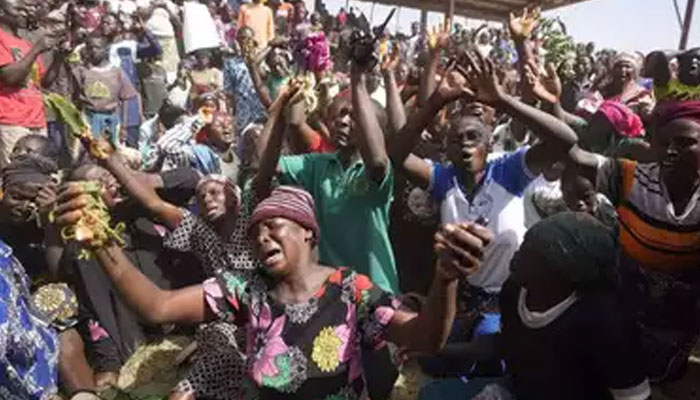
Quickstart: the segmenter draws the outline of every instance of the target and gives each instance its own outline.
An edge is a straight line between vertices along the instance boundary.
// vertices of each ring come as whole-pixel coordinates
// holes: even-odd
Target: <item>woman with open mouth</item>
[[[324,399],[328,396],[341,395],[349,399],[360,399],[366,392],[361,357],[362,348],[375,348],[389,341],[413,351],[429,354],[440,349],[449,333],[454,315],[457,281],[478,269],[483,250],[491,238],[491,233],[477,224],[445,225],[436,236],[435,249],[439,256],[429,297],[420,313],[403,310],[394,296],[374,285],[370,279],[349,269],[322,265],[316,262],[314,250],[321,237],[315,215],[315,206],[311,195],[303,189],[282,185],[257,206],[251,217],[248,232],[257,258],[263,264],[254,273],[258,279],[245,280],[230,271],[221,271],[202,284],[174,291],[161,290],[133,267],[116,244],[94,249],[94,254],[127,301],[147,320],[156,323],[198,323],[217,320],[245,327],[247,372],[252,384],[247,386],[262,398],[284,398]],[[84,194],[78,186],[67,186],[58,198],[57,223],[65,225],[74,223],[80,214]],[[189,394],[172,398],[194,399],[194,394]]]

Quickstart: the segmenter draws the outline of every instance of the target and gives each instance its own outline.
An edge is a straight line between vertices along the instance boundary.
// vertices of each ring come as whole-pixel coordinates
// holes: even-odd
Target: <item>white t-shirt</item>
[[[475,274],[468,278],[469,283],[491,293],[498,293],[509,274],[509,266],[512,257],[522,241],[526,230],[524,220],[523,201],[522,197],[525,189],[536,177],[529,170],[525,164],[525,158],[528,148],[526,147],[511,153],[506,153],[499,157],[488,160],[484,180],[471,202],[467,198],[463,187],[459,182],[456,169],[450,165],[433,164],[429,191],[434,199],[440,203],[442,223],[473,222],[485,217],[488,221],[487,227],[492,230],[495,236],[491,244],[487,247],[481,269]]]
[[[546,180],[544,176],[540,176],[529,185],[526,189],[523,197],[525,224],[526,228],[529,229],[542,219],[566,210],[566,205],[563,199],[559,180],[552,182]]]

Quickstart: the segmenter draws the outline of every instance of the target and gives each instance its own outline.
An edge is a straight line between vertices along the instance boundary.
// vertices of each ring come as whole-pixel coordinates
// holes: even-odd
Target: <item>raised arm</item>
[[[183,217],[183,211],[179,208],[161,199],[153,187],[142,181],[125,165],[118,153],[112,151],[111,145],[103,139],[98,139],[99,146],[105,150],[106,157],[98,157],[100,164],[111,173],[130,195],[145,207],[152,215],[156,217],[170,229],[174,229],[178,227]]]
[[[546,105],[550,107],[552,115],[563,121],[570,126],[585,124],[585,120],[564,110],[560,101],[562,93],[562,84],[555,67],[553,63],[546,63],[545,74],[539,74],[528,66],[525,69],[525,75],[523,80],[528,86],[535,97]]]
[[[177,290],[163,290],[158,287],[137,269],[129,261],[118,246],[109,244],[104,247],[93,249],[93,253],[125,300],[147,321],[154,324],[181,323],[188,323],[195,324],[210,320],[214,317],[205,305],[203,287],[199,285]],[[66,186],[58,196],[58,204],[55,212],[56,218],[55,222],[59,226],[68,226],[76,223],[82,214],[82,208],[86,205],[88,200],[80,185],[73,183]]]
[[[536,58],[533,50],[534,44],[529,40],[532,33],[537,26],[540,14],[539,8],[528,9],[527,7],[522,10],[522,15],[518,16],[513,13],[510,14],[508,27],[518,55],[518,67],[521,76],[525,76],[525,68],[529,66],[537,70]],[[526,102],[530,102],[534,101],[534,95],[527,84],[521,82],[521,89],[523,92],[523,98]]]
[[[248,60],[246,63],[254,86],[257,93],[259,97],[261,102],[265,108],[270,109],[273,102],[270,95],[269,91],[267,87],[263,81],[262,74],[259,67],[259,64],[253,60]]]
[[[367,90],[366,83],[366,73],[353,64],[351,75],[351,83],[353,110],[353,119],[355,120],[359,151],[364,161],[366,170],[372,180],[378,183],[382,182],[386,175],[389,164],[389,158],[385,146],[385,139],[382,130],[378,121],[374,105]]]
[[[61,68],[67,68],[66,63],[66,57],[71,51],[62,47],[53,52],[53,58],[51,63],[43,77],[41,82],[42,88],[49,88],[55,81],[58,78]],[[66,69],[69,74],[70,74],[70,70]]]
[[[285,123],[284,110],[298,91],[298,86],[293,84],[291,87],[283,87],[274,103],[270,106],[268,119],[259,137],[256,150],[259,161],[259,168],[254,183],[256,194],[258,199],[264,199],[270,194],[272,179],[276,174],[283,143],[285,127]]]
[[[388,119],[392,136],[402,128],[406,122],[406,113],[396,79],[395,72],[400,62],[400,52],[399,47],[394,45],[391,54],[387,56],[382,64],[381,70],[384,78],[387,99],[386,99]]]
[[[469,71],[468,75],[471,86],[476,90],[477,99],[481,101],[495,106],[507,113],[527,126],[541,141],[537,146],[529,151],[525,158],[528,169],[535,174],[540,173],[557,161],[566,160],[569,152],[577,142],[577,137],[571,128],[562,121],[546,113],[524,103],[509,95],[505,94],[498,81],[491,61],[482,57],[478,52],[467,52],[466,57]]]
[[[435,237],[435,250],[439,256],[436,273],[426,302],[418,314],[400,310],[396,312],[389,326],[387,333],[389,341],[403,346],[414,352],[427,353],[435,353],[443,347],[450,333],[456,310],[456,301],[458,280],[468,276],[478,270],[485,249],[492,239],[492,233],[485,228],[472,224],[453,225],[448,223],[442,227]]]
[[[419,83],[418,104],[422,108],[436,88],[436,79],[441,59],[442,51],[449,46],[449,29],[450,23],[448,22],[437,29],[433,30],[428,36],[428,59]]]
[[[139,39],[137,43],[137,56],[139,59],[154,58],[159,57],[162,53],[162,48],[160,44],[154,35],[147,28],[143,27],[139,34]]]
[[[424,106],[411,115],[407,121],[391,141],[389,147],[389,155],[393,166],[404,173],[413,183],[423,188],[427,188],[430,182],[431,168],[427,162],[412,154],[413,149],[418,145],[421,135],[445,105],[461,97],[468,96],[473,94],[466,86],[466,81],[455,71],[449,69],[443,77],[437,90],[429,97]]]
[[[39,39],[25,56],[21,60],[1,66],[0,67],[0,83],[4,86],[14,87],[23,85],[26,81],[39,55],[51,49],[52,41],[48,36],[44,35],[39,38]],[[8,57],[12,57],[9,53]]]

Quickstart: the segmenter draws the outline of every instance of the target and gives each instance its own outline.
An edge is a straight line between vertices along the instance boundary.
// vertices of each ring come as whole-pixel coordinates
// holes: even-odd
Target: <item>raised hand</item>
[[[529,38],[534,30],[538,26],[541,11],[539,7],[536,7],[528,9],[527,7],[523,9],[522,13],[519,17],[514,13],[510,13],[509,18],[509,28],[511,36],[514,40],[525,40]]]
[[[493,233],[483,226],[471,223],[461,224],[444,224],[435,235],[434,250],[438,256],[438,276],[448,281],[467,277],[477,272],[481,264],[486,248],[493,239]]]
[[[466,51],[461,61],[464,64],[459,66],[461,72],[467,80],[471,89],[474,93],[474,100],[493,105],[500,101],[504,95],[504,91],[500,84],[492,61],[483,57],[478,51]]]
[[[392,47],[391,52],[384,57],[380,66],[382,73],[395,72],[397,68],[401,61],[400,51],[399,46],[395,43]]]
[[[525,81],[532,93],[540,100],[552,104],[558,103],[560,99],[562,91],[562,84],[555,67],[553,63],[547,63],[545,72],[541,73],[536,66],[529,64],[525,66]]]
[[[447,18],[444,23],[437,27],[433,27],[432,31],[428,33],[428,43],[429,49],[432,53],[448,49],[450,42],[450,33],[451,21]]]
[[[469,83],[464,75],[460,73],[455,62],[453,62],[446,70],[443,74],[441,80],[437,89],[436,94],[443,103],[448,103],[463,97],[475,97],[475,92],[470,87]]]

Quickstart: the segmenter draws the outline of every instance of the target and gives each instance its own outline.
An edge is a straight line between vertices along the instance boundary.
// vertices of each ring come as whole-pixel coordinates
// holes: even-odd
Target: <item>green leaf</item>
[[[78,135],[90,128],[89,127],[82,114],[74,104],[64,97],[56,93],[44,93],[44,103],[47,108],[51,109],[58,119],[70,129],[73,135]]]

